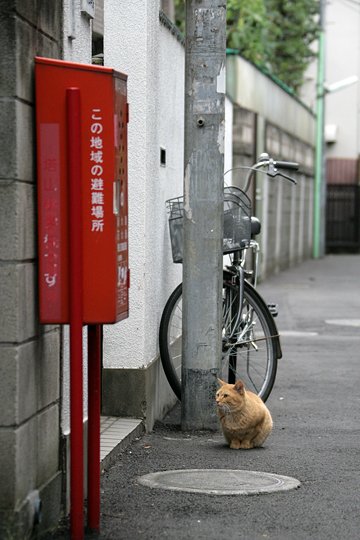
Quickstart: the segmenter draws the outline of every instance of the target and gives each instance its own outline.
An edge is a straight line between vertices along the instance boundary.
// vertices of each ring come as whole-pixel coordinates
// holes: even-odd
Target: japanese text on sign
[[[102,177],[103,173],[103,139],[101,135],[103,131],[103,126],[101,109],[92,109],[92,113],[91,118],[92,122],[90,126],[90,161],[91,183],[90,189],[91,191],[91,232],[104,232],[104,219],[105,215],[104,208],[104,181]]]

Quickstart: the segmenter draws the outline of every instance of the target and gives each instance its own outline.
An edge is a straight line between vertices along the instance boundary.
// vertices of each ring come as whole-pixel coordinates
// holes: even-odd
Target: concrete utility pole
[[[222,284],[223,191],[225,82],[226,38],[226,0],[186,0],[185,114],[184,213],[183,296],[182,418],[182,429],[215,429],[217,420],[214,402],[221,354]]]

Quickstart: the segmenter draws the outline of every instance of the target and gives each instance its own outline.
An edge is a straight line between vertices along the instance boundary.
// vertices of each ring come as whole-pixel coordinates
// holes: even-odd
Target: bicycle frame
[[[260,249],[259,244],[255,240],[251,239],[249,246],[240,251],[233,253],[232,258],[232,266],[227,269],[234,271],[234,279],[239,278],[239,307],[235,327],[232,333],[235,332],[236,327],[239,323],[241,318],[243,301],[244,281],[247,277],[251,277],[253,287],[257,288],[259,253]],[[296,180],[278,170],[282,168],[296,170],[298,169],[298,164],[294,162],[288,162],[276,161],[269,157],[268,153],[264,153],[260,155],[258,162],[248,168],[248,172],[245,179],[245,183],[242,189],[244,193],[248,192],[252,180],[255,173],[266,167],[267,171],[263,171],[267,176],[274,177],[278,175],[296,184]],[[252,265],[251,273],[247,272],[245,267],[246,263],[246,256],[249,249],[252,250],[254,259]],[[237,170],[243,170],[247,167],[235,167],[225,172],[224,177],[230,172]]]
[[[250,186],[254,175],[262,173],[270,177],[281,176],[296,184],[295,180],[282,173],[279,169],[298,169],[297,163],[275,161],[266,154],[262,154],[256,164],[251,167],[239,167],[230,170],[242,169],[245,174],[242,178],[242,182],[235,181],[229,186],[224,186],[224,219],[223,252],[230,260],[224,260],[223,279],[222,349],[220,370],[230,383],[234,383],[236,378],[247,381],[250,388],[266,401],[275,381],[278,360],[282,355],[279,335],[274,318],[276,314],[276,305],[267,304],[257,291],[259,263],[259,244],[253,237],[260,232],[260,224],[251,214],[251,202],[246,193]],[[182,284],[179,284],[170,296],[164,308],[159,327],[159,344],[161,360],[168,380],[177,397],[181,400],[181,373],[182,351],[181,342],[182,330]],[[181,230],[182,225],[183,197],[166,200],[169,217],[169,224],[174,262],[182,262],[182,241]],[[237,186],[244,184],[243,190]]]

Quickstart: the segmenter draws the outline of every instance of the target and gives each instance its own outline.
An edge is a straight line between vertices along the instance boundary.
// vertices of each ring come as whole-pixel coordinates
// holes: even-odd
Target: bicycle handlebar
[[[282,172],[282,170],[297,171],[299,168],[299,164],[294,161],[276,161],[270,157],[268,153],[264,153],[259,156],[259,161],[250,167],[235,167],[225,172],[224,176],[231,171],[239,170],[248,170],[246,177],[245,184],[242,190],[247,194],[254,173],[263,169],[262,172],[271,178],[275,178],[275,176],[280,176],[286,180],[296,185],[296,180]]]
[[[267,167],[267,169],[264,173],[271,177],[280,176],[289,181],[295,184],[297,183],[295,179],[281,172],[282,169],[293,170],[299,170],[299,164],[295,162],[277,161],[273,160],[267,153],[262,153],[259,158],[259,161],[251,167],[249,169],[243,190],[246,194],[249,188],[253,174],[262,168]],[[225,173],[229,172],[236,169],[231,169]]]
[[[275,168],[281,169],[298,170],[299,168],[299,164],[295,162],[278,161],[274,161],[274,164]]]

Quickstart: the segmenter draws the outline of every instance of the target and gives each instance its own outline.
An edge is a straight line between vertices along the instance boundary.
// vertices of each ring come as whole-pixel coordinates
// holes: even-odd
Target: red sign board
[[[83,321],[87,324],[114,323],[128,316],[128,291],[129,281],[128,256],[127,138],[128,107],[127,102],[127,76],[107,67],[79,64],[37,57],[35,62],[37,142],[38,184],[39,279],[40,319],[42,323],[69,323],[69,274],[71,267],[69,256],[69,239],[72,232],[69,223],[69,190],[67,168],[67,150],[66,89],[75,87],[79,89],[80,97],[81,137],[81,154],[79,158],[81,167],[83,271]]]

